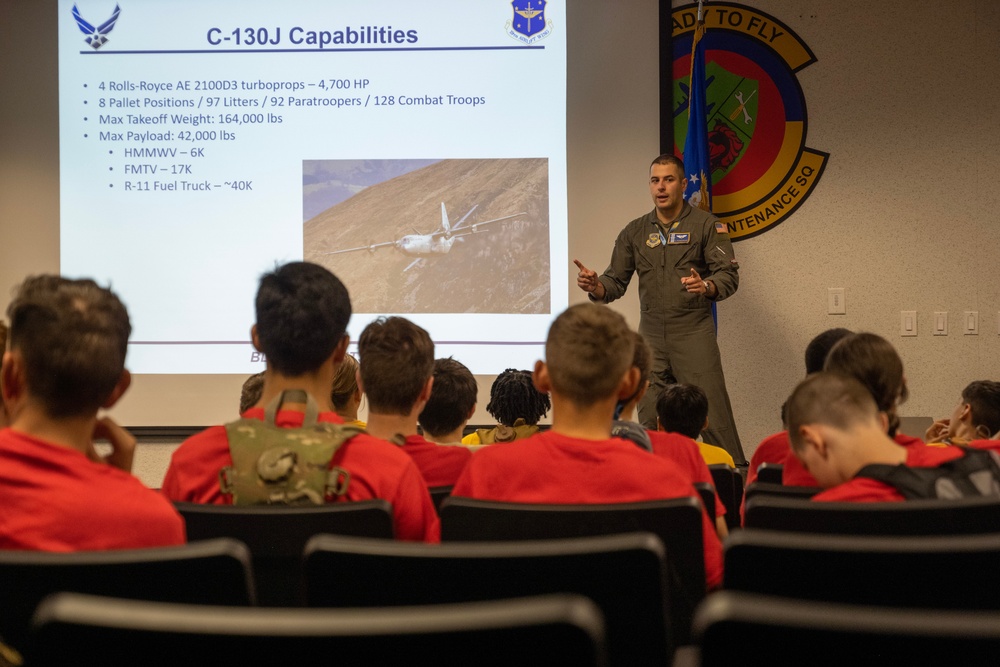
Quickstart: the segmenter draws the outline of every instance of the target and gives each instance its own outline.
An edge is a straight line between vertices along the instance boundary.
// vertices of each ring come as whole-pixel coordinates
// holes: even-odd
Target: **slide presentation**
[[[127,366],[140,374],[250,374],[264,369],[264,361],[250,343],[254,296],[260,275],[283,262],[305,260],[326,266],[346,284],[352,299],[351,339],[355,342],[366,324],[379,315],[402,315],[427,328],[437,345],[436,357],[453,355],[479,374],[496,374],[508,367],[529,368],[540,357],[550,320],[567,306],[566,81],[566,5],[544,0],[480,0],[445,4],[420,0],[239,0],[59,0],[60,271],[68,276],[90,276],[116,290],[128,307],[134,325]]]

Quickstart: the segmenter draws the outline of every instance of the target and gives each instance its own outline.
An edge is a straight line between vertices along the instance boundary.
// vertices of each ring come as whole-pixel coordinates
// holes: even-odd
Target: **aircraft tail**
[[[442,202],[441,207],[442,227],[446,234],[448,234],[451,232],[451,228],[448,216],[444,202]]]

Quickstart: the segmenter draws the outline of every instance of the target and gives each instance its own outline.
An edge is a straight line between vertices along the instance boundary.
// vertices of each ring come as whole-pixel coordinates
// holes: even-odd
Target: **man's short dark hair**
[[[688,384],[672,384],[666,386],[658,398],[656,404],[656,412],[663,430],[670,432],[679,433],[693,439],[697,438],[705,424],[709,408],[707,395],[700,387]]]
[[[867,387],[853,377],[837,373],[823,371],[810,375],[796,387],[787,402],[788,433],[793,448],[798,449],[802,446],[800,428],[805,425],[821,424],[848,431],[855,424],[877,420],[879,409]]]
[[[667,153],[658,156],[650,163],[650,170],[655,165],[673,165],[677,167],[682,177],[686,173],[684,164],[682,160],[673,154]]]
[[[283,375],[297,377],[319,368],[331,355],[343,337],[351,314],[351,305],[347,289],[335,275],[322,266],[306,262],[290,262],[262,276],[256,298],[256,327],[261,349],[271,367]]]
[[[53,275],[43,275],[25,279],[6,312],[10,321],[10,349],[20,352],[25,362],[26,382],[30,394],[38,400],[49,417],[60,418],[94,414],[108,400],[122,376],[131,327],[127,311],[117,295],[88,279],[72,280]]]
[[[432,375],[434,362],[434,345],[427,332],[412,322],[402,317],[383,317],[375,320],[366,327],[359,338],[360,373],[371,411],[380,414],[409,416],[427,381]]]
[[[582,303],[570,307],[558,316],[550,327],[545,348],[547,368],[553,391],[581,407],[587,407],[616,394],[625,375],[631,368],[635,346],[634,334],[620,314],[608,308],[594,304]]]
[[[888,437],[895,437],[900,422],[897,412],[897,406],[906,400],[908,393],[905,381],[902,361],[894,347],[888,341],[877,334],[863,332],[844,337],[829,351],[823,370],[853,377],[867,387],[879,410],[887,414],[889,421]]]
[[[523,419],[527,425],[536,425],[552,406],[548,394],[540,392],[534,385],[531,371],[508,368],[496,378],[491,386],[490,399],[486,407],[487,412],[502,425],[511,427],[519,419]]]
[[[807,375],[823,370],[824,364],[829,352],[835,344],[845,337],[853,334],[853,332],[845,328],[832,328],[821,333],[811,340],[805,351],[805,366]]]
[[[426,432],[435,437],[443,436],[456,430],[466,421],[477,400],[478,394],[478,385],[471,371],[462,363],[450,357],[435,360],[433,374],[434,380],[430,397],[419,417],[419,423]]]
[[[978,434],[985,439],[989,439],[1000,430],[1000,382],[982,380],[970,383],[962,392],[962,401],[970,405],[971,421]]]

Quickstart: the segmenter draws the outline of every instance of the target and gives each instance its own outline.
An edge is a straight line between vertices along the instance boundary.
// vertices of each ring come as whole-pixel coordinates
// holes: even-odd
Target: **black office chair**
[[[995,665],[1000,654],[1000,613],[902,609],[810,602],[724,591],[710,595],[698,610],[694,628],[700,658],[699,662],[675,661],[675,667],[695,663],[703,667],[730,667],[741,664],[806,665],[817,667],[916,665],[944,663],[956,665]]]
[[[717,493],[726,511],[726,521],[728,528],[732,530],[740,526],[740,506],[742,502],[743,488],[743,479],[737,470],[726,464],[714,464],[708,466]]]
[[[440,512],[441,505],[446,498],[450,496],[453,486],[439,486],[437,487],[431,487],[428,489],[431,497],[432,502],[436,511]]]
[[[472,665],[550,667],[554,665],[594,666],[606,664],[600,610],[587,598],[565,595],[451,605],[382,609],[345,609],[341,610],[207,607],[110,599],[63,593],[50,598],[41,605],[34,619],[34,638],[26,662],[36,667],[75,664],[97,664],[103,667],[202,665],[218,666],[335,664],[340,665],[411,665],[423,663],[443,667],[468,667]]]
[[[864,536],[793,533],[748,528],[729,537],[725,544],[724,589],[819,601],[905,607],[1000,610],[1000,534],[944,536]]]
[[[302,604],[301,557],[305,544],[312,535],[326,533],[387,538],[393,538],[392,508],[388,500],[374,499],[358,502],[331,503],[326,505],[289,507],[212,505],[178,502],[174,504],[186,521],[188,539],[205,539],[215,537],[230,537],[242,541],[249,547],[252,557],[259,603],[264,606],[296,606]]]
[[[764,462],[758,468],[756,481],[768,484],[782,485],[783,481],[783,464],[768,462]]]
[[[666,627],[666,567],[663,544],[649,532],[618,535],[550,540],[496,542],[455,542],[432,545],[323,535],[312,538],[306,548],[305,569],[308,602],[311,606],[334,607],[365,607],[467,602],[554,593],[578,593],[595,601],[604,615],[607,636],[610,665],[667,665],[672,654]]]
[[[34,609],[46,596],[59,591],[68,591],[156,601],[166,601],[198,604],[253,605],[256,599],[248,548],[232,539],[217,539],[170,547],[90,552],[54,553],[31,551],[0,551],[0,637],[15,648],[24,649]]]
[[[992,533],[1000,530],[1000,502],[993,498],[972,498],[956,500],[913,500],[902,502],[853,503],[849,502],[811,502],[799,499],[756,497],[747,501],[745,521],[746,527],[799,532],[868,535],[954,535]]]
[[[483,541],[548,539],[618,534],[632,532],[650,532],[660,538],[667,550],[669,623],[674,645],[686,644],[690,639],[690,623],[696,606],[704,596],[706,588],[702,526],[703,512],[701,503],[694,497],[642,502],[599,505],[556,505],[511,503],[476,500],[452,496],[443,503],[441,511],[442,541]]]

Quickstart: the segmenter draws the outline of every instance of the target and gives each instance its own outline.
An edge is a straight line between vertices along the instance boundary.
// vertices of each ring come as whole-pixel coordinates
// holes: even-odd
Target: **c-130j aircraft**
[[[463,225],[479,204],[474,205],[453,227],[450,223],[445,204],[441,203],[441,230],[423,234],[417,232],[403,236],[397,240],[370,244],[363,246],[321,253],[326,256],[366,250],[373,254],[378,248],[391,246],[403,254],[418,258],[403,270],[408,270],[417,264],[425,257],[449,253],[456,240],[462,237],[486,231],[479,228],[486,225],[527,215],[525,211],[489,220],[474,223],[464,229]]]

